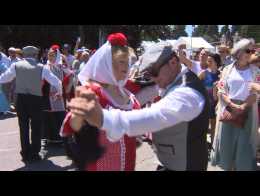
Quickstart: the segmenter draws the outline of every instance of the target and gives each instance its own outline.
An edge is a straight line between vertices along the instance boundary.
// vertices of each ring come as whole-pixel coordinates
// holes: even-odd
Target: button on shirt
[[[62,95],[62,84],[60,80],[49,70],[47,68],[43,67],[42,73],[42,77],[43,81],[44,79],[56,88],[58,92],[58,94]],[[16,77],[15,64],[14,62],[13,64],[11,64],[10,68],[6,70],[3,74],[0,75],[0,84],[2,83],[6,83],[10,82]]]
[[[117,109],[113,109],[109,110],[103,109],[103,123],[102,130],[106,131],[108,139],[112,142],[118,141],[125,133],[129,136],[136,136],[141,135],[148,132],[156,132],[161,130],[175,125],[182,122],[188,122],[194,119],[202,112],[205,102],[204,97],[197,91],[189,87],[179,85],[171,88],[165,96],[159,102],[152,104],[150,108],[146,108],[139,110],[126,111],[122,111]],[[186,72],[182,71],[177,77],[177,78]]]

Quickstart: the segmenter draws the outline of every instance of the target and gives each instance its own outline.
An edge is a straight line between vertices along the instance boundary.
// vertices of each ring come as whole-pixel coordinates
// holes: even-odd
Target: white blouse
[[[249,82],[252,82],[253,80],[253,75],[250,69],[251,68],[249,68],[245,70],[239,70],[234,67],[231,72],[229,76],[228,75],[227,83],[229,90],[229,98],[232,99],[239,100],[243,101],[247,99],[247,98],[250,94],[249,89]]]

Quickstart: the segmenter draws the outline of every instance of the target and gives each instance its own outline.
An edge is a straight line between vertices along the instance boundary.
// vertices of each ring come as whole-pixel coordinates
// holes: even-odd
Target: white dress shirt
[[[42,77],[43,81],[44,79],[56,88],[58,92],[58,94],[62,95],[62,84],[60,80],[48,69],[45,67],[43,67],[42,73]],[[15,64],[14,62],[4,73],[0,75],[0,84],[2,83],[6,83],[10,82],[16,77]]]
[[[0,53],[1,56],[1,60],[0,61],[3,63],[8,67],[10,66],[11,62],[8,58],[4,53],[0,52],[1,54]]]
[[[136,136],[141,135],[148,132],[156,132],[166,128],[170,127],[182,122],[188,122],[192,120],[198,116],[202,111],[204,106],[205,100],[203,96],[197,91],[189,87],[182,86],[178,85],[170,89],[168,94],[159,101],[159,102],[152,104],[150,108],[146,108],[139,110],[126,111],[122,111],[117,109],[113,109],[109,110],[103,109],[103,123],[102,130],[106,131],[108,139],[112,142],[118,141],[125,133],[129,136]],[[182,71],[178,77],[184,73]]]
[[[201,63],[198,61],[192,61],[192,66],[191,71],[195,73],[197,75],[201,74],[200,73],[203,69],[201,67]]]

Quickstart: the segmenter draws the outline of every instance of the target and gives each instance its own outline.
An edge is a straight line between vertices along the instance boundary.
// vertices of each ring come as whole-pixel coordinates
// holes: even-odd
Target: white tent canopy
[[[195,50],[203,47],[204,48],[205,48],[211,51],[215,51],[215,47],[213,46],[204,39],[205,38],[199,37],[181,37],[176,41],[175,41],[173,46],[175,50],[176,49],[177,49],[180,44],[186,44],[186,48],[189,50]]]
[[[170,43],[173,47],[174,46],[177,40],[166,40],[166,42]]]
[[[145,50],[150,46],[153,44],[157,43],[153,41],[142,41],[141,46],[141,47],[145,48],[143,49]]]

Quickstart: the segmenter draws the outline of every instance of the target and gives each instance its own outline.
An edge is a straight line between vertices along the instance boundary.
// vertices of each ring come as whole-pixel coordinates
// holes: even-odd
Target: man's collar
[[[173,82],[168,85],[165,89],[160,88],[159,90],[159,94],[160,96],[164,96],[175,84],[179,79],[181,77],[188,71],[188,68],[185,66],[181,64],[181,70],[180,72],[176,77]]]

